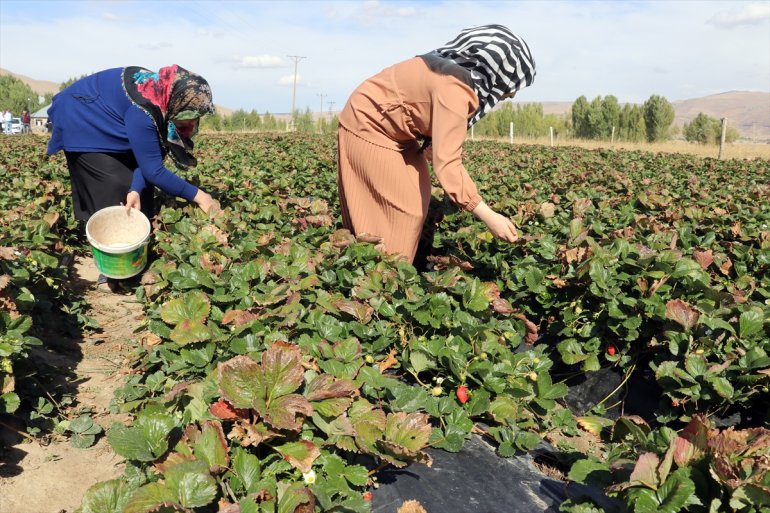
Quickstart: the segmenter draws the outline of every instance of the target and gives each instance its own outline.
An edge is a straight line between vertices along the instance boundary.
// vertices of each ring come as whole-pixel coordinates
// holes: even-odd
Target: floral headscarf
[[[165,152],[170,154],[176,165],[183,169],[196,166],[198,162],[191,153],[193,146],[191,138],[195,132],[185,137],[179,135],[173,120],[184,120],[197,119],[206,114],[211,114],[215,111],[210,86],[204,78],[177,65],[172,65],[155,72],[139,67],[126,67],[123,72],[123,86],[132,102],[146,112],[153,120],[157,128],[162,146]]]

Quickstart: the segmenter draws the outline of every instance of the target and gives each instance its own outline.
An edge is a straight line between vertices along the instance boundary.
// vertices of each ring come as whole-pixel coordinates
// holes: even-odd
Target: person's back
[[[120,152],[129,151],[131,147],[124,120],[127,110],[133,106],[122,87],[122,68],[114,68],[90,75],[75,82],[54,96],[52,104],[48,111],[48,116],[53,125],[53,135],[49,143],[48,153],[52,154],[62,149],[69,151],[94,152],[106,151],[111,152]],[[147,117],[147,124],[152,122]]]

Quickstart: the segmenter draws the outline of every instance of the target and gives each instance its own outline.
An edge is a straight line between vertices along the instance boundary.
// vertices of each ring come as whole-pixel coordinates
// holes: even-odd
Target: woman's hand
[[[209,213],[213,214],[217,213],[220,209],[219,202],[214,199],[211,195],[199,189],[195,196],[193,200],[205,213]]]
[[[134,191],[130,191],[127,195],[125,205],[127,214],[130,214],[130,210],[133,208],[140,210],[141,206],[140,196],[138,192]]]
[[[483,221],[494,236],[508,242],[515,242],[519,237],[517,230],[509,218],[496,212],[483,202],[482,202],[471,212],[479,219]]]

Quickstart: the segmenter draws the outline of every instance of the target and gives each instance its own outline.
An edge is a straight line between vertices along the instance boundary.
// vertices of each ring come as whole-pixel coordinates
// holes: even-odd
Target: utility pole
[[[327,103],[329,106],[330,121],[333,117],[333,105],[336,103],[333,101],[328,101]]]
[[[323,108],[324,98],[329,96],[328,95],[328,94],[317,93],[317,97],[318,95],[321,99],[319,114],[319,121],[323,116]]]
[[[293,87],[292,93],[291,118],[290,125],[294,130],[294,118],[295,106],[296,90],[297,74],[298,62],[307,57],[301,56],[290,55],[286,57],[294,59],[294,64]]]

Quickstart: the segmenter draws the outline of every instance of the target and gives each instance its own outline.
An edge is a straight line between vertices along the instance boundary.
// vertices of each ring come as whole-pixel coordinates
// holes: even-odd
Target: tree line
[[[655,142],[664,141],[678,135],[679,127],[672,126],[675,115],[672,104],[663,96],[653,95],[641,105],[626,104],[621,107],[616,96],[610,95],[604,97],[598,96],[589,102],[585,96],[579,96],[572,105],[570,114],[564,117],[544,113],[542,104],[515,105],[507,101],[474,125],[474,135],[496,137],[509,136],[510,124],[513,123],[514,135],[535,138],[549,136],[552,127],[555,136],[564,136],[573,138],[635,142]],[[681,133],[687,141],[702,143],[714,143],[719,141],[721,133],[721,121],[701,113],[690,123],[685,123]],[[741,136],[734,127],[727,127],[726,142],[733,142]]]
[[[336,131],[338,124],[337,116],[333,116],[330,120],[323,117],[315,120],[311,110],[307,108],[304,112],[295,111],[291,119],[280,119],[268,112],[260,115],[256,110],[246,111],[242,109],[237,110],[227,116],[217,113],[213,115],[204,117],[201,122],[201,130],[220,132],[234,132],[238,131],[253,132],[287,131],[292,129],[303,133],[332,133]]]

